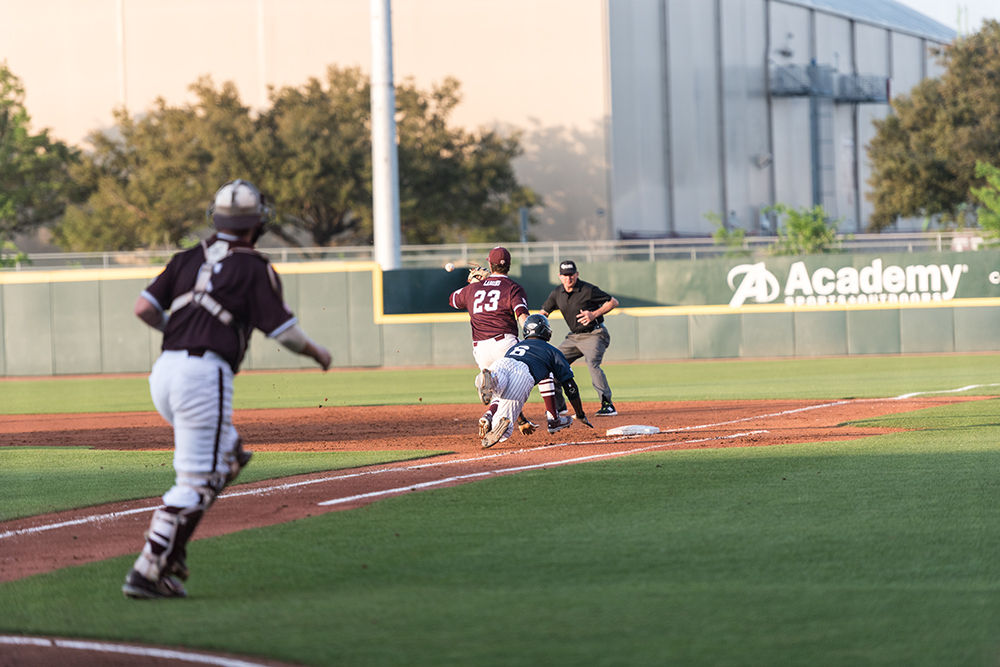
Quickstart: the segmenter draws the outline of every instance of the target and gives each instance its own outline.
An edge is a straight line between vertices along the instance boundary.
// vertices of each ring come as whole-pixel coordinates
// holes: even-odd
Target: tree
[[[25,91],[20,81],[4,63],[0,63],[0,241],[10,241],[17,234],[32,231],[61,214],[70,198],[75,197],[78,191],[69,177],[68,170],[71,164],[78,159],[78,153],[63,142],[51,140],[46,129],[35,135],[29,131],[31,120],[24,104]]]
[[[779,223],[777,232],[778,240],[771,248],[772,255],[792,255],[828,253],[835,249],[838,220],[831,221],[821,205],[817,205],[810,208],[793,209],[783,203],[764,209],[768,213],[772,212],[786,216],[784,223]]]
[[[892,100],[893,114],[875,123],[876,133],[869,147],[872,170],[870,199],[875,207],[869,228],[876,231],[889,227],[899,217],[938,216],[945,221],[964,223],[964,214],[975,204],[969,190],[975,179],[976,160],[990,161],[1000,152],[1000,21],[987,20],[978,32],[957,39],[941,51],[940,62],[947,69],[940,79],[925,79],[909,93]]]
[[[283,88],[271,94],[271,108],[261,115],[259,126],[266,148],[268,174],[262,187],[274,197],[280,223],[309,235],[317,246],[333,242],[363,244],[373,242],[370,95],[370,83],[358,68],[329,67],[325,81],[310,79],[304,86]],[[401,233],[405,243],[425,243],[517,240],[519,233],[517,213],[520,206],[532,207],[540,201],[536,194],[517,182],[511,163],[521,152],[518,136],[502,137],[492,132],[471,133],[449,125],[450,115],[460,100],[458,81],[449,78],[429,91],[420,91],[410,80],[396,87]]]
[[[976,166],[975,175],[986,179],[986,185],[978,188],[974,187],[970,190],[971,194],[982,203],[978,215],[980,225],[989,235],[994,243],[1000,240],[1000,168],[986,162],[977,162]]]
[[[329,67],[324,80],[311,79],[301,86],[271,90],[269,108],[254,113],[242,104],[233,83],[217,88],[205,77],[190,87],[197,101],[187,107],[169,107],[161,100],[141,118],[117,111],[115,132],[90,136],[95,149],[83,162],[76,176],[93,192],[85,205],[69,209],[56,237],[64,246],[85,250],[181,245],[206,225],[204,212],[214,190],[223,182],[239,176],[253,181],[271,198],[277,217],[269,229],[292,245],[369,244],[373,237],[371,176],[370,83],[358,68]],[[471,133],[448,126],[449,116],[459,100],[458,83],[451,79],[425,93],[409,82],[396,90],[400,162],[401,233],[406,243],[518,239],[517,208],[535,205],[539,198],[515,179],[511,161],[521,153],[517,136],[503,137],[491,132]]]
[[[428,95],[416,89],[411,81],[397,88],[400,177],[401,228],[409,243],[429,243],[511,241],[519,239],[518,210],[522,207],[530,208],[540,203],[539,197],[531,190],[518,184],[511,162],[522,153],[519,133],[506,138],[490,130],[473,133],[448,126],[449,117],[460,101],[459,81],[448,78]]]
[[[128,250],[138,248],[172,248],[190,243],[207,224],[205,212],[216,187],[237,175],[256,176],[252,170],[257,154],[252,145],[253,129],[248,109],[241,104],[234,86],[229,83],[216,92],[208,79],[202,79],[190,87],[198,102],[184,107],[168,107],[163,99],[158,99],[151,111],[140,117],[132,117],[124,108],[115,111],[115,133],[93,132],[88,138],[94,148],[74,171],[74,176],[92,192],[84,204],[70,207],[55,231],[55,239],[61,246],[76,250]]]
[[[371,224],[371,193],[370,90],[368,82],[357,68],[341,69],[329,67],[325,82],[312,77],[302,87],[287,87],[271,92],[271,107],[261,114],[257,126],[262,148],[264,174],[260,185],[273,199],[277,217],[274,231],[292,243],[296,243],[296,232],[301,232],[316,245],[369,243],[373,234]]]
[[[728,226],[720,213],[710,212],[702,216],[717,226],[712,234],[714,244],[725,248],[724,257],[732,257],[750,256],[751,252],[746,246],[746,235],[745,230],[737,226]]]

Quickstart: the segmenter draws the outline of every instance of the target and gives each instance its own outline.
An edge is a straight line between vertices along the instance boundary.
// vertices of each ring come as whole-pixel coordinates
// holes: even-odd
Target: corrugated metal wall
[[[885,102],[850,102],[843,98],[769,95],[769,83],[776,67],[817,65],[832,72],[835,86],[843,75],[865,75],[891,81],[892,95],[906,92],[924,77],[941,74],[929,47],[939,44],[927,38],[787,0],[640,0],[609,4],[609,46],[611,99],[612,217],[617,232],[624,237],[708,235],[717,225],[705,216],[713,215],[752,233],[773,231],[759,213],[766,206],[780,202],[796,208],[822,204],[844,232],[864,231],[873,206],[865,198],[870,170],[865,147],[874,135],[873,121],[890,112]],[[921,220],[900,221],[899,230],[920,230]]]

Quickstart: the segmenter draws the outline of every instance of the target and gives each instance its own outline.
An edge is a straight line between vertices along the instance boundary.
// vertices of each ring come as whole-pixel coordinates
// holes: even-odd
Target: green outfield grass
[[[158,490],[166,491],[173,483],[172,452],[102,450],[73,447],[0,447],[0,521],[50,512],[116,501],[146,498]],[[389,451],[383,452],[255,452],[253,463],[240,474],[239,483],[245,483],[319,471],[341,469],[409,459],[432,455],[429,451]]]
[[[987,399],[870,420],[866,424],[912,430],[854,441],[711,450],[672,451],[531,472],[381,501],[363,508],[192,543],[191,599],[144,604],[123,599],[118,586],[133,557],[124,557],[0,584],[0,632],[113,639],[202,648],[318,665],[996,665],[1000,659],[1000,474],[1000,399]],[[983,386],[967,393],[997,396],[998,356],[969,356],[757,362],[693,362],[607,366],[620,410],[631,400],[886,396]],[[372,371],[370,381],[397,403],[409,391],[425,401],[470,402],[471,387],[447,388],[455,379],[469,383],[470,370]],[[241,375],[238,393],[267,395],[267,379],[281,406],[314,400],[288,389],[304,378],[334,386],[345,373]],[[1,405],[10,386],[50,381],[0,382]],[[329,403],[348,398],[330,390]],[[0,486],[7,471],[0,461]]]
[[[1000,383],[1000,355],[969,355],[857,357],[758,361],[721,361],[717,360],[607,364],[603,365],[618,401],[665,400],[885,397],[913,391],[936,391],[976,384]],[[236,377],[234,405],[237,409],[352,405],[379,405],[468,403],[473,392],[474,367],[409,370],[355,370],[241,373]],[[0,414],[140,411],[153,409],[145,375],[112,378],[19,378],[0,381]],[[585,404],[598,402],[585,367],[580,363],[573,365]],[[1000,384],[987,387],[987,393],[1000,393]]]

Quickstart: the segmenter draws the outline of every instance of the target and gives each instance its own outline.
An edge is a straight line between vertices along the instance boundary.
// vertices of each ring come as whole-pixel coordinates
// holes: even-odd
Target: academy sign
[[[783,283],[761,262],[736,266],[728,272],[727,281],[733,295],[729,303],[733,308],[749,303],[772,303],[781,300],[789,306],[814,306],[852,304],[891,304],[948,301],[954,298],[962,276],[970,271],[967,264],[891,265],[885,266],[880,258],[863,267],[818,268],[810,272],[802,260],[792,264]]]

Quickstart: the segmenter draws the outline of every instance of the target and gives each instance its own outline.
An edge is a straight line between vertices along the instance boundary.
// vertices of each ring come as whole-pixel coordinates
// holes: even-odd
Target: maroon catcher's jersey
[[[198,303],[187,303],[171,313],[164,331],[162,350],[189,350],[197,353],[210,350],[222,356],[236,373],[244,357],[252,330],[256,327],[269,336],[275,335],[296,323],[296,318],[283,301],[281,281],[265,256],[255,251],[250,244],[235,240],[229,242],[229,253],[217,263],[210,279],[209,294],[234,317],[230,324],[225,324]],[[141,294],[162,311],[169,310],[174,299],[192,290],[206,257],[202,245],[174,254],[166,267]],[[204,242],[211,247],[218,237],[213,237]]]
[[[480,282],[475,282],[453,292],[450,296],[449,302],[452,307],[458,309],[465,309],[469,312],[473,341],[479,341],[510,333],[518,337],[519,329],[517,318],[521,313],[529,314],[525,290],[517,283],[504,274],[492,274]]]

